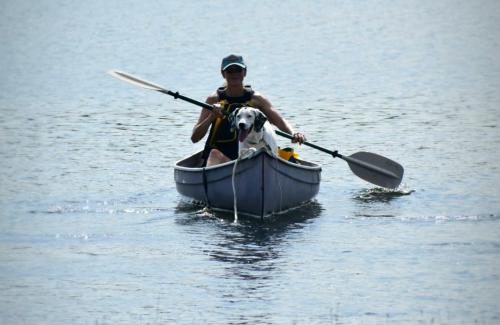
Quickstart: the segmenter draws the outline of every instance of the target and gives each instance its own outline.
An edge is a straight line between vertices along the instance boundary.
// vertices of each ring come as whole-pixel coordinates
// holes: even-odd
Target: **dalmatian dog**
[[[261,148],[266,148],[271,153],[273,157],[277,157],[277,143],[274,130],[270,123],[267,121],[267,117],[259,110],[251,107],[242,107],[232,113],[232,126],[238,131],[239,153],[239,158],[249,157],[254,153]]]

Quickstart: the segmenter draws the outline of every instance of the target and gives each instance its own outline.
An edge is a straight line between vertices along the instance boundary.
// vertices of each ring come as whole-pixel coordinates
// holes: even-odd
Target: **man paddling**
[[[231,129],[227,116],[239,107],[246,106],[250,106],[258,109],[264,113],[268,119],[270,123],[286,133],[293,134],[292,142],[302,144],[305,140],[304,134],[300,132],[295,132],[291,126],[273,106],[267,98],[259,92],[255,92],[250,86],[244,86],[243,81],[247,72],[247,67],[243,60],[242,56],[232,54],[224,58],[221,65],[221,73],[225,80],[225,86],[218,89],[206,98],[206,103],[213,105],[217,108],[213,110],[202,109],[200,113],[199,118],[192,131],[191,139],[193,143],[200,141],[209,131],[209,135],[206,141],[204,156],[206,166],[210,166],[237,159],[238,155],[238,140],[236,131]]]

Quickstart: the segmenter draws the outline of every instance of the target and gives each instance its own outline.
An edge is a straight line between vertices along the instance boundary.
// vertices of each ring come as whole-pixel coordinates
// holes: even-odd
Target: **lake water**
[[[0,66],[0,324],[500,324],[500,78],[500,3],[496,1],[255,1],[16,1],[0,3]],[[115,68],[133,73],[201,101],[222,83],[219,68],[221,57],[233,52],[244,55],[249,67],[246,81],[265,94],[295,127],[305,132],[310,141],[348,155],[361,150],[378,153],[400,162],[406,168],[402,188],[394,192],[382,191],[352,175],[346,163],[307,147],[296,148],[302,157],[323,165],[321,191],[312,203],[264,223],[242,218],[235,224],[230,214],[208,213],[176,194],[172,164],[203,146],[188,141],[200,108],[151,91],[142,90],[111,78],[105,71]]]

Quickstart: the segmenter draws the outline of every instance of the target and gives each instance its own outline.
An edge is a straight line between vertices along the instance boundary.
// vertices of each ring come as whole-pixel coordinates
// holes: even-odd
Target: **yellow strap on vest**
[[[217,133],[221,123],[222,123],[223,119],[224,118],[219,117],[212,123],[214,123],[213,130],[211,137],[209,141],[210,146],[215,146],[216,138]],[[224,108],[226,101],[224,100],[220,100],[219,102],[220,106]]]
[[[223,118],[219,117],[215,120],[214,125],[214,131],[212,132],[212,136],[209,142],[211,146],[215,145],[215,141],[217,132],[223,120]]]

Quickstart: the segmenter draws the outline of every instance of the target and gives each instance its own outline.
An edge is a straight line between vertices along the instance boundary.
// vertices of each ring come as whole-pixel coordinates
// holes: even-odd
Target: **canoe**
[[[245,215],[262,219],[275,214],[279,214],[310,201],[319,191],[322,166],[300,159],[295,163],[272,157],[266,150],[259,150],[251,157],[239,160],[234,174],[234,182],[236,193],[236,203],[238,215]],[[203,202],[208,206],[216,210],[234,211],[233,172],[236,160],[214,166],[201,167],[202,150],[177,162],[174,168],[174,175],[177,191],[182,195],[197,201]]]

